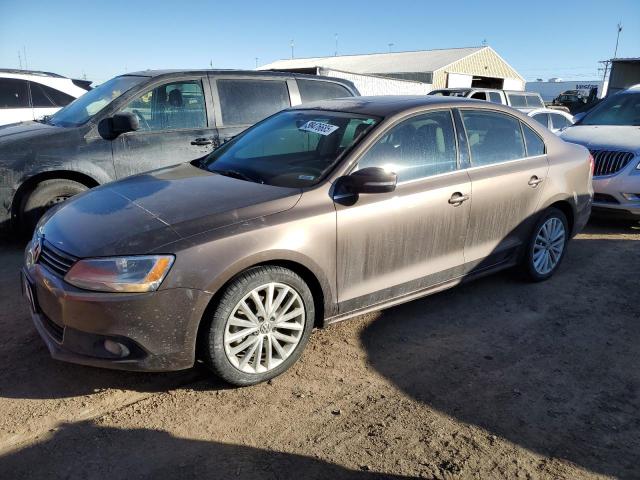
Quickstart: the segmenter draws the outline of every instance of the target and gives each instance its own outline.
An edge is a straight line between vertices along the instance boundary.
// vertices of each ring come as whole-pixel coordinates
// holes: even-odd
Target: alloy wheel
[[[236,304],[226,322],[223,340],[226,357],[235,368],[246,373],[263,373],[274,369],[291,355],[302,339],[306,319],[304,304],[299,293],[293,287],[280,283],[272,282],[253,289]]]
[[[566,233],[564,224],[558,217],[551,217],[545,221],[537,232],[533,248],[533,266],[536,272],[541,275],[546,275],[556,268],[562,256],[565,246]]]

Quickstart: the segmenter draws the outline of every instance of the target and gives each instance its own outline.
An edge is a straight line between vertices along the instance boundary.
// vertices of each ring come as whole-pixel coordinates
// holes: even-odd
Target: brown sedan
[[[587,223],[592,199],[590,156],[585,148],[564,142],[533,120],[507,107],[464,99],[428,97],[361,97],[298,106],[273,115],[200,160],[110,183],[73,198],[43,218],[27,250],[22,284],[38,330],[55,358],[109,368],[160,371],[190,368],[200,358],[220,377],[236,385],[256,384],[286,371],[302,353],[314,326],[322,326],[366,312],[399,304],[501,269],[516,266],[532,281],[545,280],[556,272],[571,237]]]

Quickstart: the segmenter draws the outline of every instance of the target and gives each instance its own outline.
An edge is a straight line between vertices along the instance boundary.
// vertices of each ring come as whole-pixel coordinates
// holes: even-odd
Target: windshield
[[[120,76],[112,79],[89,91],[68,105],[57,112],[50,118],[49,123],[59,126],[66,127],[73,127],[81,125],[85,123],[93,116],[114,100],[133,87],[146,79],[146,77],[126,76]]]
[[[604,100],[586,115],[578,124],[585,125],[617,125],[640,126],[640,93],[622,93],[610,97]]]
[[[319,110],[288,110],[276,114],[246,131],[240,136],[211,153],[203,162],[203,167],[210,171],[237,178],[277,186],[300,188],[310,186],[319,182],[324,175],[330,171],[342,154],[359,140],[377,123],[379,119],[347,113]]]

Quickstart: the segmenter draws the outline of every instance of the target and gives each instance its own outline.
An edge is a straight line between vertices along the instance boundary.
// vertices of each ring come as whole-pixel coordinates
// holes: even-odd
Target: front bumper
[[[41,265],[37,264],[32,267],[23,269],[23,294],[29,287],[33,298],[32,318],[39,333],[45,342],[53,358],[69,362],[105,368],[142,371],[172,371],[190,368],[194,365],[197,332],[202,316],[211,297],[208,293],[196,289],[178,288],[137,294],[91,292],[75,288]],[[120,355],[113,354],[104,346],[107,340],[126,347]]]
[[[594,213],[599,213],[610,214],[611,216],[635,218],[640,216],[640,201],[629,200],[623,196],[623,193],[640,195],[640,170],[635,169],[635,163],[633,163],[632,168],[630,172],[626,169],[612,176],[600,177],[594,177],[593,184],[595,194],[593,203]]]

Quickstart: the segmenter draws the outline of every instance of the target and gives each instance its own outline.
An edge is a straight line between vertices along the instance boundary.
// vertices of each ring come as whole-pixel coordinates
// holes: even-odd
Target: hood
[[[179,239],[213,229],[280,212],[293,207],[301,195],[300,190],[259,184],[222,176],[205,171],[188,164],[181,164],[105,185],[80,195],[62,204],[44,224],[43,231],[46,239],[62,250],[79,257],[100,256],[148,253]]]
[[[591,150],[612,150],[621,151],[640,152],[640,127],[636,126],[585,125],[575,125],[564,130],[560,136],[563,140],[582,145]]]
[[[0,144],[3,144],[7,142],[28,139],[30,140],[38,136],[48,135],[64,131],[63,127],[58,127],[51,125],[33,121],[28,121],[0,126]]]

